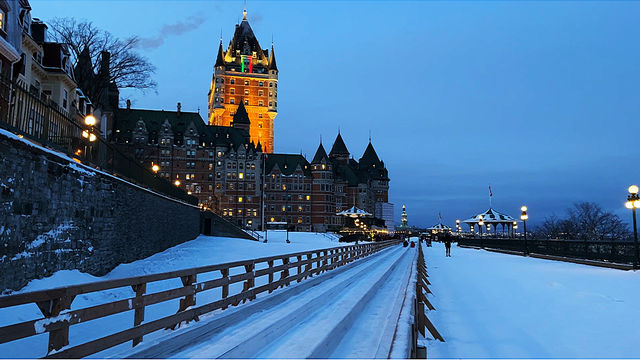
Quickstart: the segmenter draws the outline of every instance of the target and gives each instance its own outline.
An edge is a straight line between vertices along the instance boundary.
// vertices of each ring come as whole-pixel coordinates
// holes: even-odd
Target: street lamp
[[[458,234],[459,236],[461,232],[460,225],[460,221],[458,218],[456,221],[456,230]]]
[[[174,185],[176,186],[180,186],[181,183],[180,180],[175,180]]]
[[[152,167],[151,168],[154,173],[158,173],[158,172],[160,169],[160,167],[156,164],[152,164]]]
[[[640,249],[638,243],[638,239],[636,217],[636,209],[640,208],[640,204],[639,187],[636,185],[631,185],[628,189],[629,194],[627,198],[627,202],[625,204],[626,208],[632,209],[633,219],[634,239],[636,258],[636,266],[640,264]]]
[[[517,228],[517,221],[513,221],[512,230],[512,237],[516,238],[515,237],[515,231]]]
[[[521,217],[520,217],[523,222],[524,240],[525,251],[524,252],[525,255],[528,255],[527,236],[526,227],[526,220],[528,219],[528,215],[527,212],[528,208],[526,206],[522,206],[521,209]]]
[[[95,126],[97,122],[96,118],[92,115],[87,115],[84,119],[84,121],[86,125],[91,127]]]
[[[484,223],[483,216],[479,216],[479,220],[478,223],[480,235],[482,238],[483,233],[482,228],[484,225]]]

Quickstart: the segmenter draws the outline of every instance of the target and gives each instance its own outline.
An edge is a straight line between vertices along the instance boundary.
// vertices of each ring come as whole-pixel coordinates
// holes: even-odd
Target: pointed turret
[[[319,164],[323,162],[327,162],[328,161],[328,157],[326,152],[322,144],[321,142],[317,150],[311,163],[312,164]]]
[[[238,128],[245,129],[249,132],[250,124],[250,120],[248,114],[244,105],[244,102],[241,102],[237,109],[235,114],[233,118],[233,127]]]
[[[359,163],[361,169],[364,169],[370,167],[370,166],[380,164],[380,161],[374,148],[371,142],[370,141],[362,157],[360,158]]]
[[[329,157],[340,156],[344,156],[348,158],[350,153],[349,152],[341,136],[340,132],[338,132],[338,134],[329,154],[331,156]]]
[[[260,153],[262,153],[262,146],[260,141],[259,140],[256,147],[256,151]]]
[[[275,54],[273,45],[272,43],[271,50],[269,57],[269,70],[278,70],[277,68]]]
[[[222,44],[222,40],[221,38],[219,45],[219,47],[216,61],[215,66],[216,67],[225,65],[224,60],[224,52]]]

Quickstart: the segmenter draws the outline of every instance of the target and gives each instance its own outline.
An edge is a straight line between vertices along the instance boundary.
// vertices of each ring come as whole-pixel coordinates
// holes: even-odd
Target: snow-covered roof
[[[487,211],[483,212],[463,221],[465,223],[478,223],[481,215],[484,223],[509,223],[515,221],[513,217],[496,211],[491,208],[490,207]]]
[[[365,210],[358,208],[354,206],[346,210],[340,212],[335,215],[352,217],[356,218],[359,217],[371,216],[372,214],[365,211]]]
[[[441,223],[440,223],[426,229],[428,230],[432,230],[443,231],[447,230],[450,231],[451,229],[451,228]]]

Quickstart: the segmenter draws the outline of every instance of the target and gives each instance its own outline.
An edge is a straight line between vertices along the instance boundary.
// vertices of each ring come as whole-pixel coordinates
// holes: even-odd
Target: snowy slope
[[[451,258],[445,258],[444,245],[435,242],[433,247],[424,247],[426,261],[434,295],[428,295],[437,310],[428,312],[428,316],[447,342],[429,340],[427,347],[427,358],[639,358],[640,322],[640,273],[517,256],[453,247]]]
[[[97,277],[74,270],[59,271],[47,278],[33,281],[17,293],[27,292],[71,285],[175,270],[281,254],[292,253],[308,250],[343,246],[347,244],[337,242],[337,237],[314,233],[296,232],[289,232],[290,243],[285,243],[286,231],[268,231],[268,244],[242,239],[202,236],[141,260],[120,265],[103,277]],[[70,339],[72,345],[131,327],[133,320],[133,311],[131,311],[76,325],[70,328]],[[43,334],[0,345],[0,357],[38,358],[46,354],[48,334]],[[74,300],[73,309],[114,301],[134,296],[132,289],[123,287],[116,289],[81,295]],[[0,310],[0,326],[41,318],[42,316],[35,304],[28,304]],[[178,299],[146,307],[144,321],[150,321],[174,313],[178,308]],[[147,293],[155,292],[181,286],[179,279],[149,283]],[[198,305],[220,298],[219,289],[197,296]],[[124,350],[130,348],[130,342],[115,348]],[[233,287],[241,287],[240,283],[230,287],[231,295],[238,290]],[[163,330],[155,333],[160,335]],[[151,339],[153,335],[144,338]]]

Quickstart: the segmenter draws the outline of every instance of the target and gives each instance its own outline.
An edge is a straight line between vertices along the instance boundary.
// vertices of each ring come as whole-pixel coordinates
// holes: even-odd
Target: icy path
[[[602,268],[453,247],[451,258],[446,258],[443,245],[434,243],[434,247],[423,247],[433,292],[429,297],[436,309],[427,314],[445,339],[446,343],[430,340],[427,345],[427,358],[640,358],[640,273]]]
[[[212,317],[199,325],[166,337],[133,354],[121,355],[136,358],[311,358],[373,358],[379,355],[386,358],[389,353],[400,309],[393,306],[406,291],[416,253],[414,249],[395,246],[345,266],[275,292],[271,295]]]

